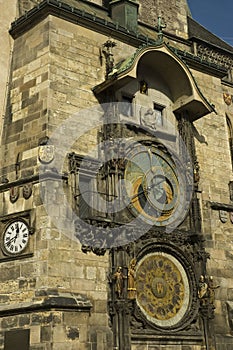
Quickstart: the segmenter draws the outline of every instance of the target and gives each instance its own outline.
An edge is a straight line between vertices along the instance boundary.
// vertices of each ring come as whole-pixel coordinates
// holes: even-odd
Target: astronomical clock
[[[76,196],[80,214],[87,225],[76,223],[76,234],[82,245],[83,253],[91,252],[101,256],[109,252],[110,265],[108,277],[108,310],[111,327],[114,335],[114,347],[125,350],[136,349],[137,344],[163,344],[171,336],[174,343],[194,344],[201,346],[204,334],[208,334],[206,320],[212,317],[213,306],[200,292],[199,280],[201,276],[206,275],[206,263],[208,256],[204,248],[200,224],[200,210],[198,200],[198,165],[196,156],[192,121],[212,111],[212,107],[199,92],[190,71],[165,44],[161,43],[157,46],[141,48],[130,58],[115,67],[114,75],[93,89],[97,97],[104,100],[111,95],[111,99],[105,102],[101,129],[98,135],[100,142],[98,153],[98,161],[88,158],[85,166],[78,165],[80,187]],[[92,201],[82,211],[83,199],[87,202],[91,187],[93,192]],[[85,164],[81,158],[70,155],[71,164]],[[88,191],[82,183],[82,177],[89,176]],[[179,77],[180,84],[174,84],[175,77]],[[163,69],[169,66],[170,75]],[[97,181],[93,179],[91,173],[95,174]]]

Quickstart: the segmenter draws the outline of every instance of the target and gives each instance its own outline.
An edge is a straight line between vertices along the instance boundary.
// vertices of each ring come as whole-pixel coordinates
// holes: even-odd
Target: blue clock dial
[[[175,163],[167,152],[155,146],[151,145],[152,146],[131,150],[128,155],[128,162],[125,170],[126,188],[127,194],[131,201],[130,208],[133,214],[148,223],[160,226],[164,226],[172,223],[176,220],[177,216],[181,216],[182,206],[184,199],[184,187],[182,181],[182,177],[178,171]]]

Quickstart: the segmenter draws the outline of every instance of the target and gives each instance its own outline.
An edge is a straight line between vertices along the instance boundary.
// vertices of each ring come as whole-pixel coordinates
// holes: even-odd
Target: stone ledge
[[[69,310],[69,311],[88,312],[90,313],[92,307],[92,303],[86,296],[81,294],[63,293],[51,294],[46,291],[42,291],[41,290],[39,294],[45,297],[40,301],[24,302],[16,304],[11,304],[0,306],[0,317],[4,316],[8,316],[33,312],[45,311],[54,310],[58,311],[60,310],[64,311]]]
[[[45,170],[40,174],[36,174],[28,177],[17,179],[17,180],[0,184],[0,192],[3,192],[10,189],[11,187],[20,186],[21,186],[28,183],[34,183],[32,184],[38,183],[44,181],[50,180],[54,180],[67,181],[68,179],[68,174],[60,174],[56,172],[49,169]]]
[[[171,335],[171,333],[169,333],[161,335],[162,329],[159,334],[137,334],[133,333],[132,336],[132,345],[138,345],[143,344],[152,345],[185,345],[198,344],[196,343],[202,344],[203,342],[203,337],[201,333],[201,332],[195,334],[194,335],[192,331],[186,331],[180,332],[174,335]]]
[[[211,209],[216,210],[222,210],[226,211],[231,212],[233,211],[233,204],[228,204],[224,203],[214,202],[209,201],[208,204],[211,208]]]

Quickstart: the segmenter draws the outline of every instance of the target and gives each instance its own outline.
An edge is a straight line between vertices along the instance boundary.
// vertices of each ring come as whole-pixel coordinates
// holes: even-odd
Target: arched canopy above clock
[[[114,91],[127,90],[126,86],[130,87],[130,92],[136,94],[140,87],[140,81],[145,80],[150,88],[161,92],[165,96],[169,99],[172,112],[176,114],[184,112],[188,115],[191,120],[197,120],[205,115],[214,111],[214,107],[208,102],[198,87],[188,67],[165,43],[158,46],[145,46],[137,50],[134,54],[123,61],[117,64],[104,82],[94,88],[94,93],[97,94],[103,93],[111,87]]]

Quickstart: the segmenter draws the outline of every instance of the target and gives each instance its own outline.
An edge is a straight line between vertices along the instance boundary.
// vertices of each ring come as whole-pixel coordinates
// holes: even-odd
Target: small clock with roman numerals
[[[8,224],[3,234],[3,251],[8,255],[16,255],[21,253],[25,250],[28,245],[30,232],[28,224],[24,220],[20,219],[17,219]]]

